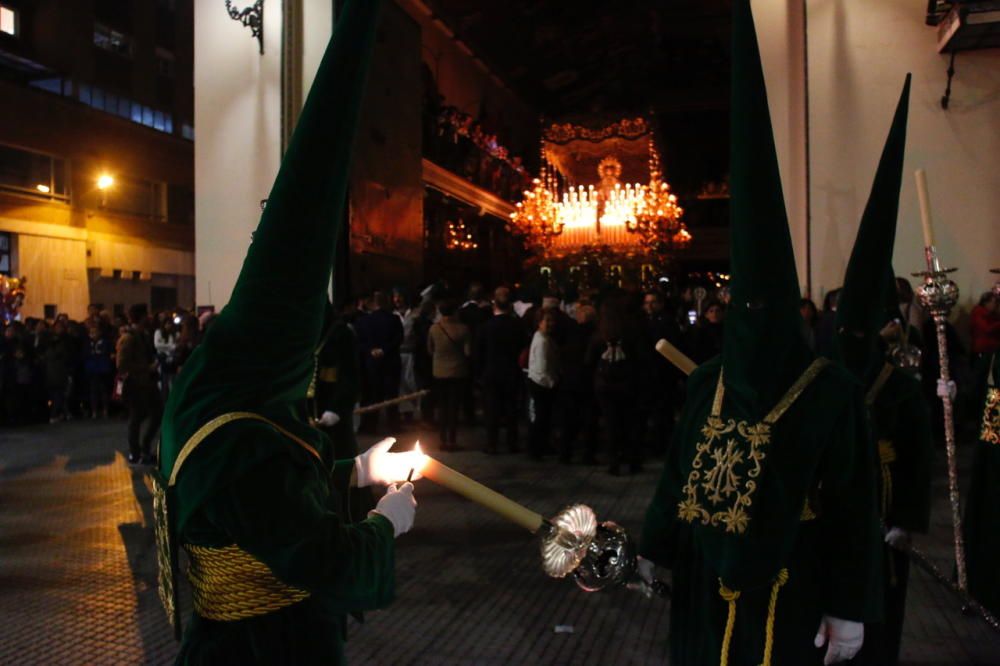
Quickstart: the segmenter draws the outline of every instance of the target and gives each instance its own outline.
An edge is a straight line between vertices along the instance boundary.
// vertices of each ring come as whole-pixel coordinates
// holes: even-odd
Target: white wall
[[[803,59],[805,51],[805,27],[802,0],[753,0],[751,3],[768,93],[768,101],[783,187],[783,192],[802,293],[808,292],[807,247],[806,148],[805,73]]]
[[[259,55],[257,41],[251,38],[249,30],[228,17],[222,2],[195,2],[195,91],[196,269],[197,304],[223,306],[228,300],[261,212],[259,201],[267,197],[280,163],[280,116],[281,2],[264,2],[264,56]]]
[[[942,111],[939,101],[945,89],[948,56],[936,54],[936,29],[924,25],[925,2],[910,0],[808,0],[808,27],[811,161],[813,297],[818,298],[840,284],[905,74],[913,72],[906,158],[894,261],[895,272],[906,275],[923,267],[923,246],[913,171],[921,167],[927,171],[938,249],[944,263],[961,269],[954,276],[966,307],[995,282],[988,270],[1000,265],[1000,49],[964,52],[957,57],[950,108]]]

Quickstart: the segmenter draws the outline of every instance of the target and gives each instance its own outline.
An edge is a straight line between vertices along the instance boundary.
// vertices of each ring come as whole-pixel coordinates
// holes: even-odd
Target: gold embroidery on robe
[[[678,504],[678,517],[685,522],[699,521],[702,525],[723,526],[727,533],[745,534],[750,521],[748,510],[752,505],[758,478],[762,472],[767,446],[771,441],[771,428],[828,362],[818,358],[796,382],[763,421],[757,424],[731,419],[724,419],[720,416],[724,394],[723,376],[720,372],[711,414],[701,432],[703,440],[695,445],[695,451],[687,481],[682,490],[684,497]],[[803,521],[815,516],[809,508],[807,500],[803,509]]]
[[[990,387],[987,391],[986,403],[984,408],[982,426],[980,437],[982,441],[992,444],[1000,444],[1000,388]]]

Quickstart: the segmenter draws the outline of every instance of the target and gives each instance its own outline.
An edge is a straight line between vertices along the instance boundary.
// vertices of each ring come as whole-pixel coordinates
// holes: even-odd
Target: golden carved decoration
[[[980,438],[983,441],[991,444],[1000,445],[1000,389],[994,387],[990,387],[987,392],[986,403],[984,407],[982,426]]]

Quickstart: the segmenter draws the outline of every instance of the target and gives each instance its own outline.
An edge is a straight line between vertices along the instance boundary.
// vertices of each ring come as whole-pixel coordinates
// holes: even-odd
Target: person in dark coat
[[[673,318],[668,314],[662,294],[657,291],[648,291],[643,297],[642,342],[639,350],[643,367],[644,386],[639,404],[641,412],[639,423],[638,444],[642,444],[646,439],[647,431],[650,436],[649,449],[658,454],[666,450],[673,429],[678,387],[683,378],[683,374],[661,355],[655,351],[655,345],[660,339],[664,339],[678,347],[682,347],[680,330]]]
[[[605,434],[608,445],[608,472],[613,475],[619,475],[622,462],[628,462],[630,474],[641,472],[641,451],[636,439],[635,421],[638,413],[637,405],[642,369],[640,346],[640,335],[629,327],[623,300],[615,296],[605,299],[601,306],[597,331],[591,340],[586,355],[586,364],[594,368],[593,380],[594,392],[605,426]]]
[[[560,367],[562,371],[562,380],[557,387],[557,404],[562,426],[559,447],[559,461],[566,464],[571,463],[578,438],[583,435],[582,463],[587,464],[596,464],[597,437],[599,430],[599,414],[594,393],[594,364],[586,356],[597,327],[597,314],[592,305],[581,305],[576,308],[576,323],[569,330],[566,342],[561,351]]]
[[[458,310],[458,320],[468,327],[474,345],[482,325],[492,317],[492,307],[490,303],[485,297],[485,292],[482,284],[474,281],[468,288],[468,298]],[[476,365],[476,360],[474,356],[471,360],[472,365],[470,374],[466,381],[463,391],[461,408],[463,421],[468,425],[474,425],[476,421],[476,399],[477,393],[475,380],[480,374]]]
[[[94,325],[89,328],[87,342],[85,347],[83,363],[91,416],[92,418],[107,417],[110,398],[108,388],[114,370],[111,354],[110,341],[101,335],[101,329]]]
[[[44,342],[42,353],[42,360],[45,376],[45,383],[51,405],[50,418],[51,423],[69,419],[67,400],[71,385],[71,378],[75,369],[75,351],[74,340],[70,337],[65,321],[57,320],[53,326],[51,333]]]
[[[483,386],[487,427],[487,453],[496,453],[501,426],[506,428],[506,444],[511,453],[519,450],[518,440],[517,407],[519,403],[520,388],[523,384],[523,374],[518,362],[519,357],[526,343],[523,326],[513,311],[509,290],[502,287],[495,290],[493,304],[493,316],[483,325],[476,343],[475,355]]]
[[[376,291],[373,296],[375,309],[358,321],[357,328],[363,370],[367,383],[369,405],[398,397],[401,367],[400,349],[403,339],[403,327],[399,319],[392,311],[388,295],[381,291]],[[399,423],[399,407],[392,406],[385,409],[388,424],[391,429],[395,429]],[[373,433],[378,421],[378,413],[369,413],[362,418],[362,429]]]
[[[129,313],[132,324],[127,332],[119,342],[117,358],[117,371],[124,381],[122,397],[129,413],[128,438],[130,464],[154,464],[155,460],[152,445],[160,425],[162,407],[155,377],[155,351],[146,328],[146,316],[140,309],[134,308]],[[140,439],[140,432],[144,421],[147,425]]]

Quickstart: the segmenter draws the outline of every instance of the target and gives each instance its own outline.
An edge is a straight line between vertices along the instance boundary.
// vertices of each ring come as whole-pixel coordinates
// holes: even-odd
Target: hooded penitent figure
[[[813,356],[801,334],[798,286],[756,38],[748,0],[734,0],[731,135],[731,189],[732,305],[727,315],[722,356],[700,366],[689,378],[687,398],[660,483],[646,515],[640,555],[674,571],[670,662],[687,666],[802,666],[849,658],[861,644],[864,621],[879,619],[880,609],[879,569],[881,552],[875,499],[874,458],[865,420],[861,387],[843,368]]]
[[[165,480],[175,536],[189,556],[194,609],[178,658],[178,663],[341,663],[345,613],[384,607],[394,595],[394,537],[412,525],[412,486],[385,494],[376,513],[356,524],[344,524],[332,487],[345,488],[354,473],[359,485],[384,480],[367,453],[354,460],[336,462],[329,439],[308,423],[304,408],[320,340],[335,244],[345,200],[351,147],[373,42],[379,4],[376,0],[349,0],[321,63],[230,300],[178,377],[165,410],[159,472]]]
[[[841,362],[864,386],[877,462],[878,501],[885,541],[883,581],[885,621],[866,625],[866,642],[857,661],[863,664],[891,666],[898,662],[910,558],[906,549],[911,533],[927,531],[930,507],[930,469],[932,453],[930,417],[918,380],[888,362],[879,333],[892,317],[898,317],[895,279],[891,268],[904,156],[910,81],[907,77],[861,221],[846,273],[837,313],[836,355]]]
[[[1000,574],[997,567],[998,554],[1000,550],[1000,352],[994,352],[981,358],[985,372],[985,383],[980,382],[974,389],[981,400],[981,414],[977,423],[978,441],[975,449],[970,483],[963,520],[963,532],[965,540],[968,587],[970,594],[995,615],[1000,615]],[[994,285],[993,293],[1000,297],[1000,281]],[[1000,269],[993,268],[992,273],[1000,273]]]

